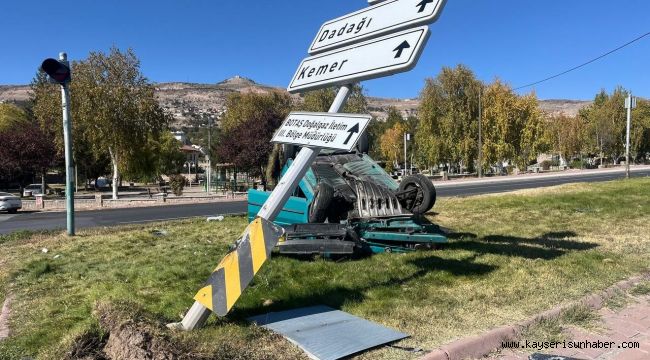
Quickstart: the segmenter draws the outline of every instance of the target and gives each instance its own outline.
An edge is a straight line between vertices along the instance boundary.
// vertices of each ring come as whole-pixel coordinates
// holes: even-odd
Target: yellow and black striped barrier
[[[247,228],[236,244],[235,249],[228,253],[213,272],[202,289],[195,295],[194,299],[210,310],[220,316],[224,316],[228,313],[242,293],[265,262],[270,256],[271,252],[284,232],[282,228],[262,218],[256,218]]]

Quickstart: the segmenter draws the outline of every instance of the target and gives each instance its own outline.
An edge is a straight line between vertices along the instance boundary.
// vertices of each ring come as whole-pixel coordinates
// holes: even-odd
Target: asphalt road
[[[484,183],[470,182],[466,183],[460,182],[436,187],[438,197],[467,196],[506,192],[525,189],[540,188],[553,186],[570,183],[587,182],[599,182],[610,181],[624,178],[624,172],[587,173],[557,176],[550,175],[528,178],[514,179],[505,181],[483,182]],[[650,176],[650,169],[640,169],[631,172],[631,177],[646,177]]]
[[[247,212],[246,201],[207,203],[136,208],[112,209],[92,211],[77,211],[76,216],[76,228],[82,228],[141,223],[230,214]],[[467,182],[447,183],[437,188],[438,197],[463,196],[468,196],[491,193],[499,193],[523,189],[537,188],[577,182],[600,182],[624,178],[623,172],[606,172],[556,176],[546,176],[516,179],[510,179],[506,181],[480,182]],[[66,215],[62,212],[21,212],[14,214],[0,213],[0,234],[6,234],[21,230],[44,230],[63,229],[66,225]],[[643,176],[650,176],[650,169],[640,169],[631,174],[636,177]]]

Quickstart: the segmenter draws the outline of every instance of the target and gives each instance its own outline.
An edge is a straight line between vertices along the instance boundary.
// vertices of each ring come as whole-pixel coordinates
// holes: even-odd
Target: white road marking
[[[6,221],[18,215],[14,214],[0,214],[0,222]]]

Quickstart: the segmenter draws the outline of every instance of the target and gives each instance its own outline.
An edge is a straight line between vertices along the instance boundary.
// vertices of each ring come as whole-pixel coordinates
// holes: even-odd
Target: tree
[[[35,123],[28,122],[13,126],[0,132],[0,173],[0,177],[8,180],[12,179],[19,182],[22,188],[27,182],[31,182],[34,177],[43,173],[53,164],[56,158],[55,146],[51,138]]]
[[[273,92],[269,94],[241,93],[229,95],[226,105],[227,110],[222,120],[222,127],[216,151],[217,157],[223,162],[233,163],[239,170],[246,171],[255,176],[260,176],[265,187],[267,182],[265,167],[269,162],[269,156],[273,150],[273,146],[270,142],[272,136],[288,114],[292,106],[292,99],[287,95],[280,92]]]
[[[389,171],[398,166],[404,160],[403,155],[403,148],[404,134],[407,130],[407,125],[403,122],[397,122],[390,128],[383,133],[380,139],[380,147],[382,155],[388,162]]]
[[[102,163],[107,155],[110,159],[113,176],[113,198],[117,198],[121,171],[127,170],[132,171],[134,165],[129,163],[138,163],[146,152],[146,145],[152,137],[155,141],[167,126],[168,120],[154,96],[154,86],[140,73],[140,63],[132,49],[123,52],[116,48],[111,48],[108,54],[100,52],[91,52],[87,59],[72,64],[73,80],[70,85],[71,89],[71,105],[75,159],[79,163],[85,164],[89,170]],[[34,113],[45,129],[57,139],[58,149],[62,150],[60,92],[57,87],[46,83],[44,74],[38,73],[33,83],[34,97],[33,102]],[[105,154],[98,157],[97,153]]]
[[[447,164],[457,168],[472,171],[477,154],[478,126],[478,105],[479,93],[483,86],[470,69],[462,65],[458,65],[455,69],[444,67],[439,75],[435,78],[426,80],[425,86],[420,95],[421,103],[418,116],[420,121],[416,134],[416,141],[419,150],[421,162],[434,165]]]
[[[14,127],[26,124],[28,121],[27,115],[24,110],[15,105],[7,103],[0,103],[0,132],[10,129]]]
[[[400,112],[395,107],[389,107],[386,120],[384,122],[377,119],[373,119],[368,126],[367,130],[369,139],[370,148],[369,155],[376,159],[386,159],[381,148],[381,141],[382,137],[387,130],[393,127],[397,123],[405,122]]]
[[[137,158],[127,162],[122,173],[127,178],[146,182],[159,181],[162,179],[162,175],[170,175],[179,174],[182,170],[186,157],[180,150],[182,144],[169,132],[164,132],[157,138],[150,134],[146,142],[142,147]]]
[[[338,88],[331,87],[323,89],[307,92],[304,96],[304,103],[297,107],[302,111],[319,112],[327,112],[331,106],[338,92]],[[358,84],[352,86],[351,91],[345,106],[341,112],[357,114],[364,114],[368,112],[367,108],[368,106],[367,100],[364,92],[364,88]]]
[[[624,107],[625,100],[628,92],[621,87],[617,87],[610,95],[604,90],[597,94],[594,100],[593,104],[581,110],[580,115],[586,123],[586,133],[587,141],[591,150],[600,154],[600,163],[603,164],[603,159],[606,154],[610,156],[615,165],[625,152],[626,122],[626,110]]]
[[[637,108],[633,110],[632,118],[631,141],[631,154],[633,158],[639,161],[650,156],[650,101],[642,99],[638,99],[637,104]]]
[[[519,96],[506,84],[497,79],[485,88],[483,98],[483,119],[482,123],[483,135],[483,144],[482,149],[485,167],[509,161],[520,169],[525,170],[530,162],[536,159],[537,155],[549,149],[546,131],[546,125],[543,121],[539,108],[538,101],[534,93],[523,96]]]
[[[578,116],[570,117],[562,114],[549,117],[547,121],[549,130],[550,142],[552,145],[553,151],[561,155],[566,161],[570,161],[573,157],[580,154],[586,150],[585,139],[585,133],[586,125],[584,119]]]

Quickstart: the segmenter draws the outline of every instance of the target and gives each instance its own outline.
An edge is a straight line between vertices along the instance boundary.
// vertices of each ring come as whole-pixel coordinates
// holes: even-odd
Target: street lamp
[[[189,186],[191,189],[191,181],[192,183],[191,176],[191,168],[195,165],[194,162],[187,161],[186,163],[185,161],[184,167],[187,167],[188,171],[188,178]]]

